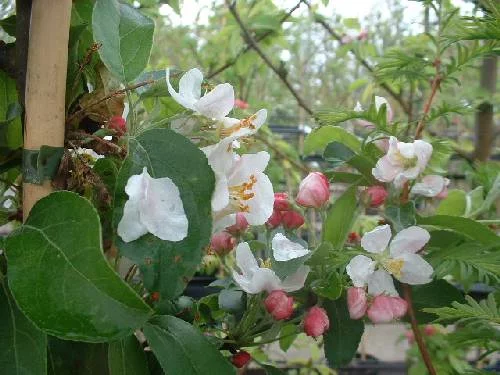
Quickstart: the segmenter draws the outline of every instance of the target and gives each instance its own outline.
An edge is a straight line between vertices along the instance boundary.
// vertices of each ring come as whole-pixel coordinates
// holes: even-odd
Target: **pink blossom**
[[[113,116],[109,119],[108,124],[108,128],[112,129],[116,131],[117,135],[121,136],[122,135],[126,132],[126,121],[123,117],[119,116]]]
[[[215,234],[212,236],[210,244],[210,249],[216,253],[220,255],[226,254],[230,252],[236,245],[236,239],[230,234],[224,231]]]
[[[351,319],[361,319],[365,314],[368,306],[367,301],[367,297],[366,292],[364,288],[354,287],[350,287],[347,292],[347,298],[348,308]]]
[[[424,334],[428,336],[431,336],[437,333],[438,331],[436,327],[432,325],[429,324],[424,327]]]
[[[282,220],[282,215],[281,211],[274,209],[272,214],[268,219],[266,223],[266,225],[269,229],[273,229],[277,227],[281,224]]]
[[[274,209],[277,210],[282,211],[289,210],[290,208],[290,204],[288,194],[285,192],[277,192],[279,193],[274,193]]]
[[[365,191],[368,196],[370,200],[370,203],[369,201],[371,207],[378,207],[384,204],[388,194],[387,190],[382,186],[378,185],[368,187]]]
[[[325,175],[319,172],[312,172],[303,180],[302,180],[299,186],[299,191],[296,198],[296,202],[303,207],[318,208],[322,207],[329,201],[330,193],[329,182]]]
[[[371,305],[367,310],[367,314],[370,320],[374,323],[385,323],[393,321],[394,319],[398,319],[405,315],[407,311],[407,304],[405,300],[399,297],[394,297],[383,295],[377,295],[374,299]]]
[[[323,335],[329,328],[329,320],[328,316],[326,312],[323,308],[317,306],[313,306],[307,313],[304,319],[304,330],[307,335],[313,337],[317,337]]]
[[[249,107],[248,101],[247,103],[246,101],[239,99],[235,99],[234,104],[235,107],[242,109],[248,109]]]
[[[293,305],[294,301],[292,297],[288,296],[284,291],[280,290],[274,290],[268,295],[264,301],[265,306],[267,311],[272,315],[275,320],[285,320],[289,318],[293,313]]]
[[[236,223],[226,228],[225,230],[229,233],[233,235],[239,235],[247,230],[247,229],[249,225],[247,220],[246,219],[244,214],[240,212],[239,211],[236,215]]]
[[[296,229],[300,227],[304,224],[305,221],[303,216],[299,213],[295,211],[284,211],[282,212],[281,213],[281,220],[284,227],[284,228],[289,229]]]

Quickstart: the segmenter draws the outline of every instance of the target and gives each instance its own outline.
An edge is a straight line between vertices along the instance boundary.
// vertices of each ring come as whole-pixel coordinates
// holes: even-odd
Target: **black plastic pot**
[[[220,288],[214,287],[209,287],[209,285],[217,279],[211,276],[194,276],[189,282],[184,292],[184,295],[198,300],[199,299],[206,296],[220,291]]]

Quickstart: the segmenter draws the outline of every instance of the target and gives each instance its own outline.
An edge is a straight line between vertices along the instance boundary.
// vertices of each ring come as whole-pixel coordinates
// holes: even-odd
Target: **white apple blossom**
[[[438,196],[447,190],[450,180],[444,177],[437,175],[428,175],[422,178],[421,182],[417,183],[412,187],[411,192],[412,193],[417,195],[421,195],[427,197],[434,197]]]
[[[353,258],[347,266],[346,270],[356,288],[368,285],[368,293],[375,296],[384,293],[393,296],[397,295],[391,275],[402,282],[414,285],[426,284],[431,281],[433,270],[432,266],[416,253],[429,241],[430,235],[425,229],[415,226],[404,229],[398,233],[391,241],[391,229],[389,224],[377,227],[363,236],[361,240],[361,245],[371,256],[358,255]]]
[[[267,119],[267,109],[260,109],[259,111],[247,118],[242,120],[237,119],[228,117],[224,118],[220,121],[222,125],[220,129],[220,134],[222,138],[228,137],[232,137],[235,139],[243,137],[248,137],[257,132]]]
[[[302,266],[293,274],[281,281],[274,271],[269,268],[259,267],[256,259],[250,249],[248,243],[244,242],[238,245],[236,249],[236,264],[241,273],[233,270],[233,277],[236,283],[246,292],[250,294],[257,294],[264,291],[271,292],[274,290],[282,290],[288,292],[292,292],[301,289],[304,285],[305,281],[310,270],[308,266]]]
[[[132,175],[126,184],[125,191],[129,197],[124,206],[123,216],[118,225],[117,232],[124,242],[130,242],[139,238],[148,232],[163,240],[175,241],[179,241],[183,239],[187,236],[188,228],[188,220],[185,213],[179,190],[173,181],[169,177],[157,178],[151,178],[145,166],[141,175]]]
[[[300,244],[289,240],[286,236],[281,233],[278,233],[273,237],[272,242],[273,256],[276,261],[286,261],[302,257],[309,254],[310,250],[306,249]]]
[[[421,140],[417,140],[412,143],[399,142],[396,138],[391,136],[389,140],[389,148],[386,155],[379,159],[376,165],[372,170],[373,176],[378,180],[384,182],[393,182],[397,187],[401,187],[406,181],[416,179],[420,173],[424,170],[431,156],[433,148],[431,144]]]

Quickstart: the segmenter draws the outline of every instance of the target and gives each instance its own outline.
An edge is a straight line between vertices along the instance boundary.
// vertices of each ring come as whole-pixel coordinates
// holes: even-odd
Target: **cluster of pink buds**
[[[240,236],[242,234],[247,230],[249,225],[245,217],[242,213],[236,213],[236,223],[228,227],[223,231],[213,234],[210,243],[210,250],[219,255],[225,255],[229,253],[236,246],[237,242],[236,236]]]
[[[356,287],[350,287],[347,292],[347,298],[349,314],[352,319],[360,319],[366,315],[374,323],[386,323],[402,317],[406,314],[408,306],[406,301],[403,298],[384,295],[375,296],[370,302],[364,288]]]
[[[274,193],[274,203],[273,212],[266,223],[267,228],[273,229],[281,225],[287,230],[296,229],[300,227],[304,224],[304,217],[298,212],[293,209],[289,201],[288,194],[284,192]]]
[[[273,290],[267,297],[264,301],[265,309],[271,314],[275,320],[285,320],[290,318],[294,311],[293,306],[294,302],[293,298],[287,295],[288,294],[281,290]]]

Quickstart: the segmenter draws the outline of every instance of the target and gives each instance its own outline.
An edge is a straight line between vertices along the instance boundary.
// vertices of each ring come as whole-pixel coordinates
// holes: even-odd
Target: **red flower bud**
[[[408,307],[406,301],[399,297],[393,297],[382,295],[380,295],[375,297],[371,305],[368,309],[367,314],[370,319],[373,323],[385,323],[390,322],[395,319],[398,319],[405,315]]]
[[[235,367],[240,368],[244,366],[251,360],[251,356],[248,352],[244,351],[240,351],[232,356],[231,361]]]
[[[274,290],[268,295],[264,301],[265,306],[267,311],[272,315],[274,319],[279,320],[285,320],[289,318],[293,313],[293,305],[294,301],[292,297],[288,296],[284,291],[280,290]]]
[[[249,107],[248,101],[247,103],[246,101],[239,99],[235,99],[234,104],[235,107],[242,109],[248,109]]]
[[[360,242],[361,238],[359,234],[355,232],[350,232],[348,236],[348,242],[356,244],[354,243],[356,243]]]
[[[112,129],[116,131],[118,135],[123,135],[126,131],[126,121],[123,117],[119,116],[113,116],[109,119],[108,124],[108,128]]]
[[[281,211],[290,210],[290,206],[288,194],[285,192],[279,192],[274,194],[274,209],[277,210]]]
[[[302,180],[299,186],[299,191],[296,198],[296,202],[300,205],[304,207],[319,208],[326,204],[329,200],[330,196],[329,183],[327,178],[321,172],[312,172],[303,180]]]
[[[150,296],[151,300],[155,302],[159,300],[160,296],[159,292],[152,292]]]
[[[266,225],[269,229],[273,229],[277,227],[281,224],[282,216],[281,212],[277,210],[273,210],[273,212],[271,216],[269,218],[266,223]]]
[[[369,198],[369,202],[371,207],[378,207],[385,203],[386,197],[387,199],[388,193],[387,191],[383,186],[377,185],[367,188],[365,191]]]
[[[210,245],[210,249],[219,255],[223,255],[229,253],[236,245],[236,239],[230,234],[226,232],[220,232],[213,235],[211,239]]]
[[[317,306],[313,306],[307,313],[304,319],[304,330],[307,335],[313,337],[317,337],[323,335],[329,328],[329,319],[327,314],[325,310]]]
[[[225,230],[230,233],[234,235],[238,235],[244,232],[245,232],[249,225],[248,222],[243,213],[239,212],[236,215],[236,223],[233,225],[226,228]]]
[[[295,211],[283,211],[281,214],[282,218],[282,222],[283,226],[287,229],[296,229],[303,225],[305,221],[304,222],[304,217],[299,213]]]
[[[428,336],[431,336],[437,333],[437,328],[434,326],[429,324],[424,327],[424,334]]]
[[[367,297],[366,292],[364,288],[356,287],[350,287],[347,292],[347,300],[348,308],[351,319],[361,319],[365,314],[368,306],[367,301]]]

